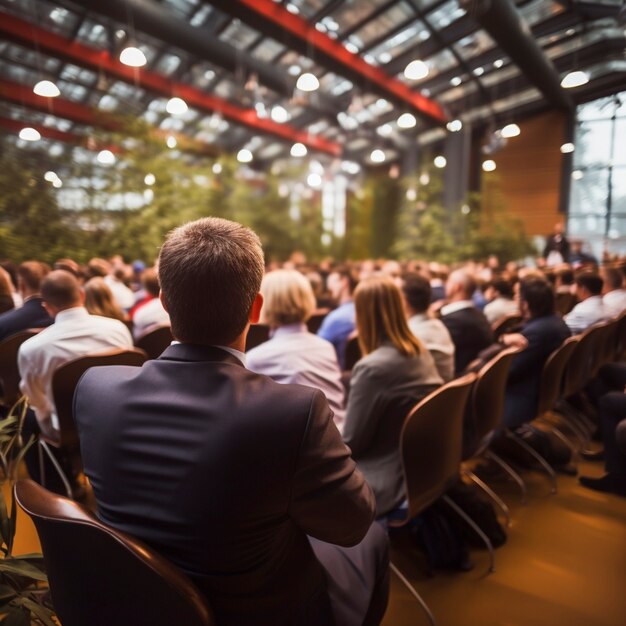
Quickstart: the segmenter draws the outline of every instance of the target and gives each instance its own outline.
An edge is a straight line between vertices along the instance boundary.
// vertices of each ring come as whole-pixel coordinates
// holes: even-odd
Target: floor
[[[392,560],[413,583],[433,612],[439,626],[621,626],[626,624],[626,498],[596,493],[582,488],[574,477],[559,476],[559,492],[551,496],[548,481],[540,473],[524,472],[529,488],[528,504],[521,505],[518,488],[502,479],[492,483],[511,508],[512,520],[507,543],[496,551],[496,572],[487,575],[488,554],[479,550],[471,554],[476,567],[469,573],[438,572],[432,577],[427,577],[424,557],[402,538],[393,541]],[[429,623],[416,601],[392,573],[390,605],[382,626],[419,626]],[[39,544],[31,520],[19,510],[15,554],[39,551]],[[602,475],[602,464],[582,462],[579,467],[582,474]]]

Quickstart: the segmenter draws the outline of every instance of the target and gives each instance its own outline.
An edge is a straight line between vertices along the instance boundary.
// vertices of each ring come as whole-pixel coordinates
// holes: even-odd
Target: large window
[[[568,229],[569,236],[583,239],[599,259],[604,249],[612,253],[626,253],[626,92],[582,105],[577,110],[577,122]]]

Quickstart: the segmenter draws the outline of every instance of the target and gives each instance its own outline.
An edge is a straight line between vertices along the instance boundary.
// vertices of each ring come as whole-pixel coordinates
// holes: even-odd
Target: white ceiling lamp
[[[279,105],[276,105],[272,107],[270,115],[272,120],[277,123],[286,123],[290,118],[288,111],[283,107]]]
[[[574,152],[575,150],[575,146],[572,142],[567,142],[560,146],[560,152],[564,154],[568,154]]]
[[[105,165],[111,165],[115,163],[115,156],[110,150],[106,149],[100,151],[97,156],[97,160],[100,164]]]
[[[181,98],[177,97],[173,97],[168,100],[166,107],[166,111],[171,115],[182,115],[187,112],[188,106],[186,102]]]
[[[293,144],[291,148],[290,153],[292,157],[302,157],[306,156],[307,152],[307,147],[303,144],[298,142],[298,143]]]
[[[56,84],[49,80],[41,80],[34,85],[33,92],[37,95],[47,97],[57,97],[60,95],[60,91]]]
[[[148,63],[145,55],[142,50],[134,46],[126,46],[121,52],[119,58],[120,62],[131,67],[143,67]]]
[[[48,182],[52,182],[58,178],[58,175],[53,171],[47,171],[44,175],[44,179]]]
[[[491,172],[495,170],[496,168],[496,164],[494,160],[488,159],[482,163],[482,167],[483,171],[487,172]]]
[[[297,76],[300,74],[301,70],[300,66],[294,64],[289,66],[288,70],[287,70],[289,74],[293,76]]]
[[[589,76],[586,72],[582,71],[574,71],[569,73],[562,79],[561,84],[562,88],[573,88],[581,86],[589,82]]]
[[[410,113],[404,113],[398,118],[397,123],[398,127],[404,129],[408,129],[412,128],[416,126],[416,120],[415,116]]]
[[[150,173],[149,173],[145,176],[144,180],[144,183],[149,186],[154,185],[156,181],[154,174]]]
[[[406,79],[413,80],[419,80],[427,77],[429,73],[429,69],[427,65],[423,61],[419,60],[412,60],[406,67],[404,71],[404,75]]]
[[[505,138],[510,138],[515,137],[520,135],[521,131],[518,125],[514,123],[505,125],[500,132],[501,136]]]
[[[315,75],[311,73],[307,72],[300,75],[295,86],[302,91],[311,92],[316,90],[320,87],[319,81]]]
[[[57,189],[62,187],[62,183],[61,179],[57,177],[56,179],[52,181],[52,184],[54,188],[58,188]]]
[[[473,70],[473,74],[476,76],[480,76],[484,74],[485,71],[484,68],[479,66]]]
[[[222,172],[223,168],[221,164],[222,163],[217,162],[213,164],[212,168],[212,172],[217,175],[218,175]]]
[[[170,135],[171,136],[168,136],[166,140],[166,144],[168,148],[173,149],[177,147],[177,141],[175,137]]]
[[[385,152],[379,149],[376,149],[371,152],[370,158],[371,162],[376,163],[382,163],[385,161],[386,157]]]
[[[25,127],[20,130],[19,134],[19,138],[26,141],[37,141],[41,139],[41,134],[35,129],[31,127]]]
[[[406,192],[406,199],[410,201],[415,201],[417,198],[417,193],[416,189],[412,188],[408,188]]]
[[[393,129],[391,125],[386,123],[377,128],[377,133],[382,136],[385,137],[392,135]]]
[[[445,168],[447,164],[447,161],[445,157],[441,155],[439,155],[435,157],[434,162],[435,167],[439,168],[440,169]]]
[[[253,155],[251,151],[245,148],[242,148],[237,154],[237,158],[238,162],[243,163],[250,163],[253,159]]]
[[[454,87],[455,87],[459,86],[462,82],[462,81],[461,77],[457,76],[455,77],[454,77],[450,80],[450,84]]]
[[[498,69],[500,68],[504,65],[504,61],[501,59],[496,59],[493,64],[496,69]]]
[[[430,177],[428,173],[424,172],[420,175],[419,179],[419,183],[422,185],[428,185],[430,181]]]
[[[463,126],[461,120],[456,119],[447,123],[446,128],[451,132],[457,132],[461,130]]]
[[[307,179],[307,183],[310,187],[317,188],[321,187],[322,183],[322,177],[317,173],[313,172],[308,175]]]

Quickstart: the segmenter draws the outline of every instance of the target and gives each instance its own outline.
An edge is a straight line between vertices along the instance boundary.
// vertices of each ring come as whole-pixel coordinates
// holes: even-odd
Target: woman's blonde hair
[[[122,310],[117,304],[114,299],[111,290],[101,277],[95,277],[88,280],[84,287],[85,295],[85,307],[90,314],[117,319],[121,321],[126,321],[126,316]]]
[[[382,276],[375,276],[361,281],[354,292],[354,297],[359,345],[363,355],[373,352],[385,341],[390,341],[400,353],[406,356],[414,356],[420,354],[423,348],[421,343],[411,332],[407,324],[400,291],[394,282],[390,278]]]
[[[264,302],[261,314],[261,322],[268,324],[273,327],[278,327],[290,324],[306,322],[315,310],[316,302],[311,285],[305,276],[295,270],[285,270],[281,269],[270,272],[265,275],[262,282],[260,291],[264,298]]]

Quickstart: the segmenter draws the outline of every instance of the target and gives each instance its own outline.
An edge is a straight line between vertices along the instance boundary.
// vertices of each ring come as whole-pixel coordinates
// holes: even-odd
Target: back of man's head
[[[410,309],[416,313],[422,313],[426,311],[430,305],[432,289],[429,280],[425,277],[416,273],[409,273],[404,276],[402,290],[403,294]]]
[[[183,342],[205,345],[229,345],[244,332],[252,305],[259,291],[264,272],[264,259],[260,241],[254,232],[237,223],[218,218],[203,218],[170,231],[161,249],[158,264],[162,298],[171,319],[172,332],[175,338]]]
[[[33,294],[41,292],[42,282],[49,272],[49,267],[45,264],[38,261],[26,261],[17,268],[18,286],[23,290]]]
[[[463,299],[467,300],[471,299],[476,289],[476,283],[472,276],[464,270],[460,269],[452,272],[449,277],[446,286],[446,295],[450,298]]]
[[[65,270],[54,270],[48,274],[42,283],[41,290],[41,294],[43,299],[46,304],[59,311],[82,305],[82,299],[80,285],[77,278],[72,274]]]
[[[154,297],[158,297],[160,291],[160,287],[159,280],[157,273],[156,268],[152,267],[154,268],[149,268],[144,271],[141,277],[142,283],[147,293]]]
[[[610,267],[606,267],[602,269],[602,277],[604,281],[604,284],[606,291],[611,291],[619,289],[622,287],[623,277],[621,272],[616,268]]]
[[[576,285],[584,290],[591,296],[596,296],[601,294],[603,285],[603,280],[599,275],[593,272],[582,272],[575,278]]]
[[[532,318],[542,317],[553,314],[555,309],[555,301],[553,289],[547,281],[536,277],[532,277],[520,281],[519,293],[521,302],[525,302]]]

